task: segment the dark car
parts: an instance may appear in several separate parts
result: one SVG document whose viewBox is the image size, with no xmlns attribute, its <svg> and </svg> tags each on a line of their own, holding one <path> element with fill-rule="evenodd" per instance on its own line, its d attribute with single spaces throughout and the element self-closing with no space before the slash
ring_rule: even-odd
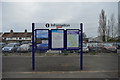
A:
<svg viewBox="0 0 120 80">
<path fill-rule="evenodd" d="M 97 43 L 88 43 L 89 51 L 91 52 L 94 51 L 92 52 L 97 51 Z"/>
<path fill-rule="evenodd" d="M 3 48 L 6 44 L 7 43 L 1 42 L 0 43 L 0 48 Z"/>
<path fill-rule="evenodd" d="M 2 48 L 7 44 L 3 42 L 0 42 L 0 52 L 2 52 Z"/>
<path fill-rule="evenodd" d="M 120 43 L 117 43 L 117 53 L 120 53 Z"/>
<path fill-rule="evenodd" d="M 92 52 L 102 52 L 103 50 L 103 43 L 88 43 L 89 47 L 89 51 Z"/>
</svg>

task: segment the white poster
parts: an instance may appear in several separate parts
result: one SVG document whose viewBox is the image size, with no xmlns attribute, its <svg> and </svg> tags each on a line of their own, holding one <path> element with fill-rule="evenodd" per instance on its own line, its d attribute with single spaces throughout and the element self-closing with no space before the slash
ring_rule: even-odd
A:
<svg viewBox="0 0 120 80">
<path fill-rule="evenodd" d="M 64 38 L 64 34 L 63 30 L 52 30 L 52 48 L 64 48 L 64 40 L 63 42 Z"/>
</svg>

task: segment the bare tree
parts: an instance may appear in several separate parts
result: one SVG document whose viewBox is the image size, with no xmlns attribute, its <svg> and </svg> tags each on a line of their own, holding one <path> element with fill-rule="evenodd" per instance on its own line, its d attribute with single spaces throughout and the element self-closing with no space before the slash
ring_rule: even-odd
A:
<svg viewBox="0 0 120 80">
<path fill-rule="evenodd" d="M 114 14 L 112 14 L 110 18 L 109 29 L 110 29 L 109 32 L 110 37 L 113 38 L 117 37 L 118 33 L 118 23 L 116 22 Z"/>
<path fill-rule="evenodd" d="M 100 15 L 99 16 L 99 25 L 98 30 L 99 36 L 103 37 L 102 38 L 102 42 L 103 40 L 105 43 L 106 39 L 107 30 L 106 23 L 106 18 L 107 18 L 105 14 L 105 12 L 102 8 Z"/>
<path fill-rule="evenodd" d="M 108 19 L 107 31 L 107 41 L 110 37 L 110 21 Z"/>
<path fill-rule="evenodd" d="M 118 3 L 118 39 L 120 42 L 120 0 Z"/>
<path fill-rule="evenodd" d="M 115 24 L 115 18 L 113 13 L 110 18 L 110 23 L 111 33 L 111 37 L 114 38 L 114 34 L 115 30 L 114 32 Z"/>
<path fill-rule="evenodd" d="M 118 23 L 115 24 L 114 33 L 114 37 L 118 37 L 118 31 L 119 33 L 118 27 Z"/>
</svg>

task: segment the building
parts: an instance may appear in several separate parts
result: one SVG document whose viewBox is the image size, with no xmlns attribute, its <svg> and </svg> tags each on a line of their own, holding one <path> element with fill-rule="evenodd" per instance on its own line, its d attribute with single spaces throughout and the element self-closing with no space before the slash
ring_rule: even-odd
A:
<svg viewBox="0 0 120 80">
<path fill-rule="evenodd" d="M 9 31 L 11 32 L 7 32 L 3 33 L 2 37 L 2 41 L 7 43 L 14 42 L 22 42 L 26 41 L 31 42 L 32 38 L 31 40 L 32 36 L 32 32 L 27 32 L 27 30 L 26 30 L 23 32 L 15 32 L 12 30 Z"/>
<path fill-rule="evenodd" d="M 100 36 L 98 36 L 94 38 L 90 37 L 88 40 L 88 42 L 103 42 Z"/>
</svg>

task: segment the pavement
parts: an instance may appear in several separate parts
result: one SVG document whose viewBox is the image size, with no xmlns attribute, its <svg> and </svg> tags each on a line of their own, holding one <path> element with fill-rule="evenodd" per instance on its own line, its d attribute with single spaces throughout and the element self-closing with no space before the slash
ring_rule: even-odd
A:
<svg viewBox="0 0 120 80">
<path fill-rule="evenodd" d="M 83 70 L 80 70 L 79 65 L 80 65 L 79 60 L 79 56 L 37 56 L 36 58 L 36 62 L 35 71 L 32 70 L 31 65 L 32 65 L 31 62 L 32 58 L 29 56 L 3 56 L 3 58 L 2 63 L 3 61 L 2 70 L 3 72 L 2 77 L 5 78 L 118 78 L 118 56 L 116 55 L 84 55 L 83 60 L 84 65 Z"/>
</svg>

